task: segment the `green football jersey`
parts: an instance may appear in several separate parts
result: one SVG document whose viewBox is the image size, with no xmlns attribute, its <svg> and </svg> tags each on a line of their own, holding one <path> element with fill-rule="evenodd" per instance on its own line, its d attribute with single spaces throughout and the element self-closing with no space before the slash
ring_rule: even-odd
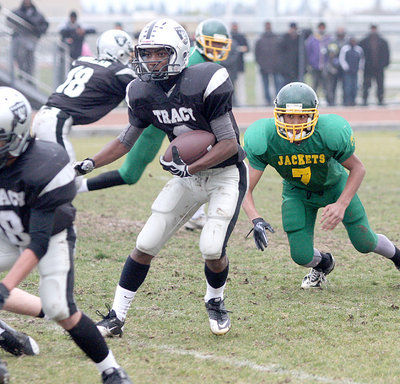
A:
<svg viewBox="0 0 400 384">
<path fill-rule="evenodd" d="M 188 66 L 190 66 L 208 61 L 205 56 L 202 55 L 195 47 L 191 47 L 190 52 Z"/>
<path fill-rule="evenodd" d="M 352 130 L 348 122 L 343 117 L 333 114 L 320 115 L 313 134 L 308 138 L 298 143 L 290 143 L 290 141 L 280 137 L 277 132 L 274 119 L 260 119 L 247 128 L 244 137 L 244 147 L 250 164 L 253 168 L 263 171 L 268 164 L 275 168 L 284 180 L 284 183 L 288 183 L 293 186 L 314 192 L 318 192 L 337 183 L 345 170 L 341 163 L 347 159 L 355 152 L 355 142 Z"/>
</svg>

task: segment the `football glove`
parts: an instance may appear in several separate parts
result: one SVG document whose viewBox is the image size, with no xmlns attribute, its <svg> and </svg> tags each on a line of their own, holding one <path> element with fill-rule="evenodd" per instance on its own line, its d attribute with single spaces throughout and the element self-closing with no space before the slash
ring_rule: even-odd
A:
<svg viewBox="0 0 400 384">
<path fill-rule="evenodd" d="M 87 158 L 82 161 L 72 163 L 77 177 L 78 176 L 84 175 L 92 171 L 95 167 L 95 162 L 94 160 L 90 158 Z"/>
<path fill-rule="evenodd" d="M 164 160 L 163 156 L 161 156 L 159 161 L 163 168 L 163 169 L 168 171 L 172 174 L 183 178 L 184 177 L 188 177 L 192 176 L 188 170 L 188 166 L 181 158 L 179 154 L 178 148 L 174 145 L 172 148 L 172 161 L 168 162 Z"/>
<path fill-rule="evenodd" d="M 0 283 L 0 309 L 2 309 L 5 303 L 5 302 L 9 296 L 10 292 L 6 286 L 2 283 Z"/>
<path fill-rule="evenodd" d="M 263 219 L 264 218 L 258 217 L 260 218 L 253 219 L 252 222 L 254 226 L 247 235 L 246 238 L 249 236 L 252 231 L 254 231 L 253 234 L 254 239 L 257 249 L 264 251 L 264 250 L 268 245 L 268 239 L 266 231 L 266 229 L 272 233 L 276 232 L 275 231 L 270 224 Z"/>
</svg>

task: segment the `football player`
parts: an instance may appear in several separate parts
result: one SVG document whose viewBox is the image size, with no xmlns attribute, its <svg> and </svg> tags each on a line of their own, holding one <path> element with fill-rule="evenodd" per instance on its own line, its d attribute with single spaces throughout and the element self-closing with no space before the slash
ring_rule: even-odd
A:
<svg viewBox="0 0 400 384">
<path fill-rule="evenodd" d="M 0 307 L 17 313 L 38 315 L 41 311 L 55 321 L 65 329 L 74 341 L 96 365 L 102 376 L 102 383 L 114 383 L 127 384 L 131 383 L 125 372 L 120 368 L 93 321 L 77 309 L 73 295 L 73 256 L 76 239 L 73 226 L 75 210 L 71 203 L 76 193 L 75 174 L 66 151 L 58 144 L 34 139 L 30 134 L 31 107 L 28 101 L 20 92 L 8 87 L 0 87 L 0 192 L 2 197 L 0 201 L 0 271 L 10 270 L 0 282 Z M 37 265 L 40 277 L 40 299 L 16 288 Z"/>
<path fill-rule="evenodd" d="M 242 206 L 254 226 L 254 238 L 257 248 L 264 250 L 268 243 L 266 230 L 273 231 L 271 227 L 259 214 L 255 206 L 252 193 L 268 164 L 275 168 L 283 179 L 282 223 L 289 240 L 291 256 L 296 263 L 305 267 L 311 267 L 310 273 L 305 276 L 301 284 L 301 288 L 321 288 L 326 282 L 326 276 L 335 268 L 335 260 L 332 255 L 315 248 L 313 242 L 315 223 L 318 209 L 323 208 L 321 221 L 323 230 L 332 230 L 342 221 L 353 245 L 361 253 L 374 252 L 392 260 L 398 270 L 400 267 L 400 250 L 384 235 L 374 233 L 370 227 L 364 207 L 356 193 L 363 179 L 365 172 L 364 165 L 355 154 L 355 142 L 349 122 L 335 114 L 319 115 L 317 96 L 313 89 L 304 83 L 294 82 L 287 85 L 280 90 L 275 100 L 274 118 L 258 120 L 246 130 L 244 138 L 244 147 L 249 159 L 249 191 Z"/>
<path fill-rule="evenodd" d="M 119 169 L 103 173 L 87 180 L 84 180 L 78 192 L 83 192 L 96 190 L 114 186 L 127 184 L 131 185 L 136 183 L 142 175 L 147 165 L 154 159 L 160 148 L 165 135 L 163 131 L 157 129 L 154 125 L 150 125 L 143 133 L 127 155 L 123 164 Z M 231 41 L 228 29 L 224 23 L 217 19 L 207 19 L 198 25 L 195 32 L 195 46 L 191 48 L 188 65 L 189 66 L 208 61 L 219 62 L 226 60 L 231 48 Z M 204 206 L 201 206 L 189 221 L 185 224 L 185 228 L 192 230 L 198 228 L 202 228 L 205 222 L 205 217 Z"/>
<path fill-rule="evenodd" d="M 108 30 L 100 35 L 97 41 L 97 57 L 81 57 L 74 61 L 64 83 L 58 86 L 56 90 L 49 98 L 46 104 L 39 110 L 34 119 L 32 128 L 37 138 L 60 143 L 67 151 L 72 162 L 76 160 L 74 150 L 68 136 L 73 125 L 85 125 L 95 122 L 119 105 L 124 98 L 127 85 L 135 77 L 134 72 L 128 65 L 131 60 L 133 52 L 133 41 L 126 32 L 119 30 Z M 79 186 L 82 178 L 77 178 L 77 186 Z"/>
<path fill-rule="evenodd" d="M 152 259 L 156 256 L 163 246 L 203 203 L 208 202 L 208 216 L 200 236 L 200 250 L 204 260 L 207 289 L 204 298 L 212 333 L 219 335 L 227 333 L 231 326 L 229 317 L 224 305 L 224 290 L 228 274 L 227 243 L 237 219 L 242 201 L 247 189 L 247 167 L 243 161 L 245 154 L 239 143 L 239 132 L 231 110 L 233 87 L 225 68 L 213 62 L 205 62 L 187 68 L 189 56 L 189 39 L 185 30 L 172 19 L 161 19 L 150 22 L 141 31 L 135 53 L 134 67 L 138 77 L 127 88 L 130 126 L 92 158 L 77 163 L 75 167 L 78 174 L 83 174 L 114 161 L 129 151 L 143 131 L 151 124 L 166 133 L 170 141 L 182 133 L 192 130 L 205 130 L 213 133 L 218 141 L 206 155 L 190 165 L 184 164 L 177 151 L 173 151 L 173 159 L 170 163 L 160 159 L 163 168 L 175 175 L 157 197 L 152 206 L 152 214 L 138 236 L 135 249 L 127 258 L 116 291 L 112 308 L 98 326 L 104 336 L 121 335 L 128 310 L 138 289 L 145 279 Z"/>
</svg>

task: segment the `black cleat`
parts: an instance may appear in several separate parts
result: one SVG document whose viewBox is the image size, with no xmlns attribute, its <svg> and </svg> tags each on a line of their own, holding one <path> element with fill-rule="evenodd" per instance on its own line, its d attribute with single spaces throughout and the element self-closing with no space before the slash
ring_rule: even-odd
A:
<svg viewBox="0 0 400 384">
<path fill-rule="evenodd" d="M 0 347 L 12 354 L 16 356 L 25 355 L 35 355 L 39 354 L 39 347 L 35 340 L 29 336 L 24 333 L 19 332 L 7 325 L 4 321 L 0 320 L 0 326 L 4 331 L 0 335 Z"/>
<path fill-rule="evenodd" d="M 224 305 L 224 300 L 221 300 L 221 298 L 213 298 L 208 301 L 205 305 L 208 313 L 210 326 L 212 332 L 216 335 L 221 335 L 226 334 L 230 330 L 231 326 L 230 318 L 226 309 Z"/>
<path fill-rule="evenodd" d="M 96 311 L 97 314 L 104 319 L 95 324 L 103 337 L 112 337 L 117 336 L 122 337 L 123 332 L 124 322 L 118 319 L 114 310 L 113 311 L 107 303 L 105 307 L 109 310 L 107 315 L 103 315 L 100 311 Z"/>
<path fill-rule="evenodd" d="M 126 373 L 122 368 L 109 368 L 103 372 L 101 376 L 102 378 L 102 383 L 105 384 L 132 384 L 132 382 Z"/>
<path fill-rule="evenodd" d="M 334 269 L 335 265 L 335 260 L 333 256 L 329 253 L 326 254 L 330 257 L 330 263 L 328 267 L 322 270 L 318 268 L 312 268 L 309 273 L 303 279 L 301 286 L 302 289 L 318 288 L 321 289 L 326 286 L 327 282 L 326 276 Z"/>
</svg>

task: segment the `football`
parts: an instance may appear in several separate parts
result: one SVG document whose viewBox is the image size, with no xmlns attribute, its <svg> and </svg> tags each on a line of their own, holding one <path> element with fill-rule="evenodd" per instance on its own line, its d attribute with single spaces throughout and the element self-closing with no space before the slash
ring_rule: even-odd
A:
<svg viewBox="0 0 400 384">
<path fill-rule="evenodd" d="M 179 151 L 180 156 L 183 161 L 187 164 L 191 164 L 205 155 L 212 147 L 216 141 L 215 135 L 210 132 L 203 130 L 193 130 L 179 135 L 171 142 L 166 151 L 163 157 L 165 161 L 172 161 L 172 147 L 176 146 Z"/>
</svg>

